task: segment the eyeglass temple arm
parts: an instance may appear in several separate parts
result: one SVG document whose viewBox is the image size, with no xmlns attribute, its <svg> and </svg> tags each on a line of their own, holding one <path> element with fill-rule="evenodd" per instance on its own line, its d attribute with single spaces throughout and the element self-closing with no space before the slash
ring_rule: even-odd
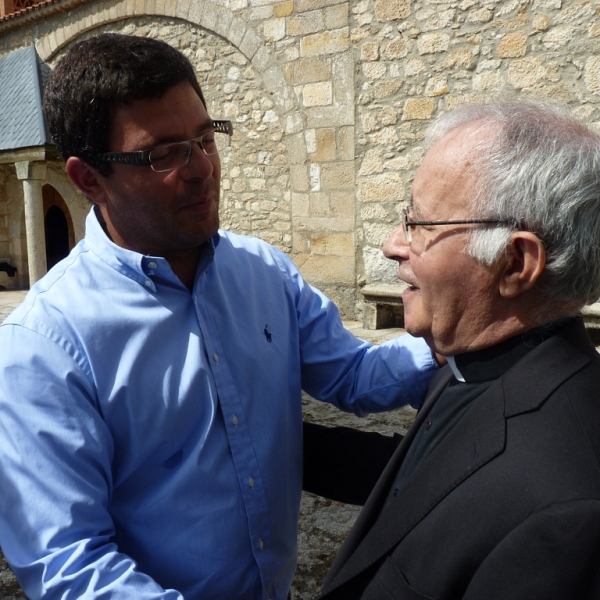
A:
<svg viewBox="0 0 600 600">
<path fill-rule="evenodd" d="M 479 219 L 459 220 L 437 221 L 411 221 L 406 218 L 405 224 L 408 226 L 424 226 L 443 225 L 466 224 L 504 224 L 508 225 L 512 224 L 509 220 L 487 219 Z"/>
<path fill-rule="evenodd" d="M 102 153 L 97 155 L 96 157 L 102 160 L 106 160 L 112 162 L 116 162 L 141 166 L 150 166 L 150 154 L 151 150 L 145 150 L 126 153 Z M 214 120 L 212 123 L 215 131 L 218 132 L 228 134 L 230 137 L 233 133 L 233 127 L 231 121 L 227 120 Z"/>
<path fill-rule="evenodd" d="M 233 128 L 231 120 L 214 120 L 213 123 L 214 130 L 217 132 L 224 133 L 228 134 L 230 137 L 233 133 Z"/>
</svg>

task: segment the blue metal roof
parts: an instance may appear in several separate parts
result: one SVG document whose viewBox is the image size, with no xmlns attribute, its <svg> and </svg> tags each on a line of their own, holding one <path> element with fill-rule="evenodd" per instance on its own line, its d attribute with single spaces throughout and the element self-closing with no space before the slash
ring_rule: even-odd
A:
<svg viewBox="0 0 600 600">
<path fill-rule="evenodd" d="M 11 150 L 28 147 L 41 146 L 50 142 L 46 129 L 42 112 L 42 95 L 43 85 L 47 80 L 51 69 L 39 59 L 34 46 L 30 46 L 0 57 L 0 150 Z"/>
</svg>

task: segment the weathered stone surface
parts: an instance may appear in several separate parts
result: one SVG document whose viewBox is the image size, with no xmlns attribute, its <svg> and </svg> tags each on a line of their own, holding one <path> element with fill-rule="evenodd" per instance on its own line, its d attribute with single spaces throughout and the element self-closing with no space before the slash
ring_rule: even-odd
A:
<svg viewBox="0 0 600 600">
<path fill-rule="evenodd" d="M 291 36 L 298 36 L 305 35 L 324 30 L 324 13 L 321 11 L 310 11 L 312 12 L 301 13 L 295 16 L 290 16 L 287 20 L 287 34 Z"/>
<path fill-rule="evenodd" d="M 294 7 L 296 12 L 300 13 L 336 5 L 343 3 L 346 0 L 294 0 Z"/>
<path fill-rule="evenodd" d="M 427 98 L 416 98 L 414 99 L 408 99 L 405 103 L 402 118 L 403 121 L 412 120 L 427 120 L 432 117 L 435 106 L 433 99 Z"/>
<path fill-rule="evenodd" d="M 371 176 L 364 178 L 359 181 L 358 197 L 360 202 L 390 202 L 394 203 L 399 202 L 404 198 L 404 183 L 399 175 L 395 173 Z"/>
<path fill-rule="evenodd" d="M 294 259 L 304 277 L 318 286 L 325 285 L 332 281 L 336 281 L 340 284 L 354 285 L 354 272 L 355 266 L 353 257 L 343 256 L 324 256 L 312 254 L 308 256 L 296 255 Z"/>
<path fill-rule="evenodd" d="M 568 25 L 560 25 L 551 29 L 550 29 L 543 39 L 543 46 L 549 50 L 558 50 L 569 45 L 575 34 L 575 27 Z"/>
<path fill-rule="evenodd" d="M 336 130 L 333 128 L 323 128 L 316 131 L 316 152 L 311 157 L 312 162 L 325 162 L 334 161 L 337 155 L 336 138 Z"/>
<path fill-rule="evenodd" d="M 362 45 L 360 51 L 360 56 L 362 61 L 375 61 L 379 59 L 379 44 L 376 40 L 372 42 L 369 42 Z"/>
<path fill-rule="evenodd" d="M 332 105 L 333 95 L 332 82 L 327 81 L 325 82 L 319 82 L 305 85 L 302 92 L 303 96 L 303 106 L 308 107 Z"/>
<path fill-rule="evenodd" d="M 531 87 L 543 80 L 545 74 L 545 70 L 540 57 L 533 57 L 518 60 L 511 63 L 508 70 L 508 80 L 514 87 L 517 90 Z"/>
<path fill-rule="evenodd" d="M 374 94 L 374 98 L 379 100 L 390 97 L 398 92 L 404 83 L 404 79 L 397 77 L 399 78 L 390 79 L 386 81 L 380 81 L 375 83 L 373 89 Z"/>
<path fill-rule="evenodd" d="M 588 58 L 585 65 L 585 84 L 588 91 L 593 94 L 600 94 L 600 57 L 593 56 Z"/>
<path fill-rule="evenodd" d="M 492 20 L 493 16 L 493 11 L 485 7 L 483 7 L 478 9 L 470 11 L 467 17 L 467 23 L 487 23 Z"/>
<path fill-rule="evenodd" d="M 439 53 L 448 50 L 450 42 L 450 38 L 448 34 L 444 33 L 432 33 L 428 34 L 422 34 L 417 41 L 417 48 L 420 55 Z"/>
<path fill-rule="evenodd" d="M 349 8 L 347 3 L 328 7 L 324 9 L 325 21 L 325 29 L 335 29 L 347 27 L 349 23 Z"/>
<path fill-rule="evenodd" d="M 449 92 L 447 77 L 444 75 L 438 75 L 440 76 L 433 77 L 428 81 L 426 85 L 424 94 L 427 96 L 438 96 L 446 94 Z"/>
<path fill-rule="evenodd" d="M 375 15 L 378 21 L 388 21 L 406 18 L 410 13 L 411 9 L 411 0 L 375 0 Z"/>
<path fill-rule="evenodd" d="M 314 82 L 331 80 L 331 57 L 317 57 L 315 58 L 302 58 L 294 62 L 293 72 L 294 84 L 299 85 Z"/>
<path fill-rule="evenodd" d="M 514 33 L 510 33 L 503 36 L 498 47 L 498 54 L 500 58 L 512 58 L 525 56 L 527 47 L 526 49 L 527 34 L 524 32 L 518 32 Z"/>
<path fill-rule="evenodd" d="M 322 255 L 347 256 L 354 257 L 356 252 L 355 240 L 353 234 L 330 234 L 328 235 L 317 235 L 312 237 L 311 242 L 313 254 Z"/>
<path fill-rule="evenodd" d="M 334 163 L 326 163 L 322 165 L 321 172 L 321 182 L 323 190 L 333 190 L 354 189 L 355 171 L 354 162 L 336 162 Z"/>
<path fill-rule="evenodd" d="M 342 28 L 337 30 L 321 32 L 301 38 L 300 43 L 300 53 L 303 57 L 319 55 L 335 54 L 347 50 L 349 46 L 349 33 L 347 28 Z"/>
<path fill-rule="evenodd" d="M 284 38 L 286 34 L 286 24 L 285 19 L 281 18 L 276 18 L 265 22 L 263 28 L 263 34 L 266 40 L 272 42 L 280 40 Z"/>
<path fill-rule="evenodd" d="M 409 51 L 410 45 L 402 36 L 394 38 L 386 47 L 385 52 L 386 59 L 391 60 L 399 59 L 406 57 Z"/>
<path fill-rule="evenodd" d="M 287 17 L 292 14 L 294 8 L 294 4 L 293 0 L 289 0 L 287 1 L 281 2 L 273 7 L 274 15 L 279 18 Z"/>
</svg>

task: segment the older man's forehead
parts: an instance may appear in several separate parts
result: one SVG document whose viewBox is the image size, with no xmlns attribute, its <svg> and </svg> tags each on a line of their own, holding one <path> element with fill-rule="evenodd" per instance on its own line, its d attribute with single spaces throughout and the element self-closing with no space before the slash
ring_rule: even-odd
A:
<svg viewBox="0 0 600 600">
<path fill-rule="evenodd" d="M 413 193 L 412 188 L 409 201 L 408 207 L 411 217 L 418 219 L 422 217 L 420 206 L 415 202 Z"/>
</svg>

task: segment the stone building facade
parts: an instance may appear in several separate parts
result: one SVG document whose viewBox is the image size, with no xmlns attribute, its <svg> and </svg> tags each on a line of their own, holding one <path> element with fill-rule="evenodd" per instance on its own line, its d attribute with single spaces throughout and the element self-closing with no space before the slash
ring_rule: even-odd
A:
<svg viewBox="0 0 600 600">
<path fill-rule="evenodd" d="M 433 117 L 463 102 L 480 102 L 503 95 L 522 95 L 566 101 L 576 115 L 591 123 L 600 119 L 600 5 L 586 0 L 193 0 L 49 0 L 0 19 L 0 55 L 34 43 L 39 56 L 52 67 L 72 42 L 105 30 L 160 37 L 182 50 L 192 60 L 206 94 L 212 117 L 232 119 L 236 131 L 231 149 L 223 159 L 223 227 L 264 238 L 290 254 L 308 280 L 332 295 L 348 318 L 361 315 L 364 287 L 395 285 L 394 266 L 381 255 L 380 246 L 398 222 L 398 211 L 408 201 L 411 179 L 424 153 L 422 139 L 428 124 Z M 0 255 L 10 257 L 20 271 L 15 285 L 28 285 L 27 256 L 22 206 L 22 182 L 10 161 L 0 163 Z M 82 236 L 86 202 L 69 182 L 60 163 L 41 163 L 36 168 L 42 183 L 57 191 L 67 210 L 75 241 Z"/>
</svg>

